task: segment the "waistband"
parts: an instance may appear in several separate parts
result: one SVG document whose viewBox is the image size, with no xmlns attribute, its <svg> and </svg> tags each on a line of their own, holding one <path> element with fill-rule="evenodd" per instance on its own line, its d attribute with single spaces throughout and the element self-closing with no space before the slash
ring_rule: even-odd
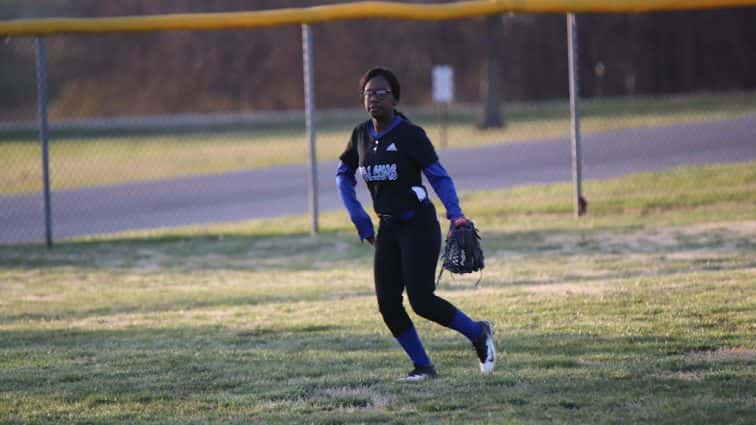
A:
<svg viewBox="0 0 756 425">
<path fill-rule="evenodd" d="M 406 222 L 411 220 L 417 216 L 419 212 L 429 207 L 433 208 L 433 204 L 427 199 L 419 204 L 418 208 L 405 211 L 399 214 L 376 213 L 381 222 L 385 223 L 402 222 Z"/>
</svg>

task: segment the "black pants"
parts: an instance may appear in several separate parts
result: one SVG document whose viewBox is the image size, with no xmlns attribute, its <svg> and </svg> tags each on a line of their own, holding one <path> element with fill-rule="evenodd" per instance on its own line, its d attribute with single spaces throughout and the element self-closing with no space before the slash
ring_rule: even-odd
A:
<svg viewBox="0 0 756 425">
<path fill-rule="evenodd" d="M 455 307 L 445 300 L 435 295 L 435 272 L 440 252 L 441 234 L 434 205 L 430 203 L 423 203 L 413 218 L 405 222 L 397 218 L 381 219 L 375 245 L 374 270 L 375 287 L 380 312 L 386 324 L 394 336 L 398 337 L 411 328 L 413 325 L 403 305 L 403 292 L 405 288 L 412 308 L 419 316 L 448 327 L 456 311 Z"/>
</svg>

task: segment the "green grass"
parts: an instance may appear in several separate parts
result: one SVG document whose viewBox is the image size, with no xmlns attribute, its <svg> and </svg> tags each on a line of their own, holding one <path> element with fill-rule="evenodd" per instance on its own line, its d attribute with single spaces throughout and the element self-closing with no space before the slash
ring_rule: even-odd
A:
<svg viewBox="0 0 756 425">
<path fill-rule="evenodd" d="M 267 166 L 301 163 L 308 161 L 304 119 L 263 122 L 235 128 L 210 128 L 194 131 L 178 128 L 166 128 L 164 132 L 102 131 L 86 133 L 67 131 L 52 132 L 50 148 L 51 181 L 53 189 L 61 189 L 105 185 L 135 181 L 244 170 Z M 581 103 L 582 118 L 581 129 L 585 133 L 625 128 L 659 126 L 685 122 L 722 119 L 756 113 L 756 92 L 688 95 L 664 98 L 625 98 L 589 100 Z M 566 137 L 569 133 L 569 108 L 566 101 L 507 105 L 503 112 L 508 125 L 502 129 L 480 131 L 475 126 L 479 112 L 476 106 L 461 105 L 452 107 L 447 135 L 448 147 L 457 148 L 499 143 L 511 143 L 551 137 Z M 0 134 L 0 195 L 39 192 L 42 184 L 41 155 L 35 135 Z M 337 158 L 344 148 L 353 126 L 367 117 L 362 111 L 328 111 L 320 113 L 317 138 L 317 157 L 322 160 Z M 407 108 L 405 112 L 424 127 L 440 149 L 440 131 L 436 114 L 431 108 Z"/>
<path fill-rule="evenodd" d="M 308 217 L 301 216 L 206 227 L 142 232 L 61 242 L 51 252 L 38 245 L 1 246 L 0 258 L 0 424 L 189 424 L 421 424 L 529 424 L 558 423 L 751 424 L 756 422 L 756 291 L 756 162 L 694 167 L 585 184 L 590 215 L 573 219 L 569 184 L 463 194 L 463 207 L 481 228 L 487 264 L 480 288 L 472 286 L 477 276 L 445 278 L 438 292 L 474 317 L 494 320 L 501 357 L 493 376 L 480 377 L 470 343 L 454 332 L 417 318 L 416 325 L 441 375 L 436 381 L 412 384 L 395 381 L 410 366 L 378 316 L 372 288 L 371 248 L 358 242 L 345 213 L 332 213 L 322 216 L 323 233 L 314 238 L 307 235 Z"/>
</svg>

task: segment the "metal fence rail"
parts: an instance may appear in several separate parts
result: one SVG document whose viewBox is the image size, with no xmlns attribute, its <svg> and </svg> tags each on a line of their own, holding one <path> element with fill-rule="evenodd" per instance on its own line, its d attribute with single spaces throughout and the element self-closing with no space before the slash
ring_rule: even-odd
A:
<svg viewBox="0 0 756 425">
<path fill-rule="evenodd" d="M 615 1 L 593 0 L 479 0 L 440 4 L 408 4 L 404 3 L 372 1 L 308 7 L 249 12 L 155 15 L 157 16 L 69 19 L 35 19 L 0 22 L 0 35 L 19 36 L 60 34 L 69 33 L 91 33 L 229 29 L 236 28 L 254 28 L 287 25 L 310 24 L 341 20 L 368 19 L 447 20 L 499 14 L 510 12 L 543 13 L 568 13 L 591 12 L 625 13 L 706 9 L 756 5 L 756 0 L 637 0 Z"/>
</svg>

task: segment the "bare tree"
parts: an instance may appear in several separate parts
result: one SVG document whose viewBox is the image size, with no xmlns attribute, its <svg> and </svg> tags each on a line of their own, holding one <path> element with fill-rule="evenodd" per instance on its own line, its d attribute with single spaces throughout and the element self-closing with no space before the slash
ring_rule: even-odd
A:
<svg viewBox="0 0 756 425">
<path fill-rule="evenodd" d="M 499 35 L 501 23 L 501 17 L 497 15 L 484 17 L 484 38 L 486 58 L 484 68 L 484 73 L 481 83 L 481 95 L 483 102 L 483 112 L 478 127 L 482 129 L 493 128 L 499 128 L 505 125 L 500 112 L 500 86 L 499 82 L 500 66 L 498 51 L 500 47 L 499 39 Z"/>
</svg>

